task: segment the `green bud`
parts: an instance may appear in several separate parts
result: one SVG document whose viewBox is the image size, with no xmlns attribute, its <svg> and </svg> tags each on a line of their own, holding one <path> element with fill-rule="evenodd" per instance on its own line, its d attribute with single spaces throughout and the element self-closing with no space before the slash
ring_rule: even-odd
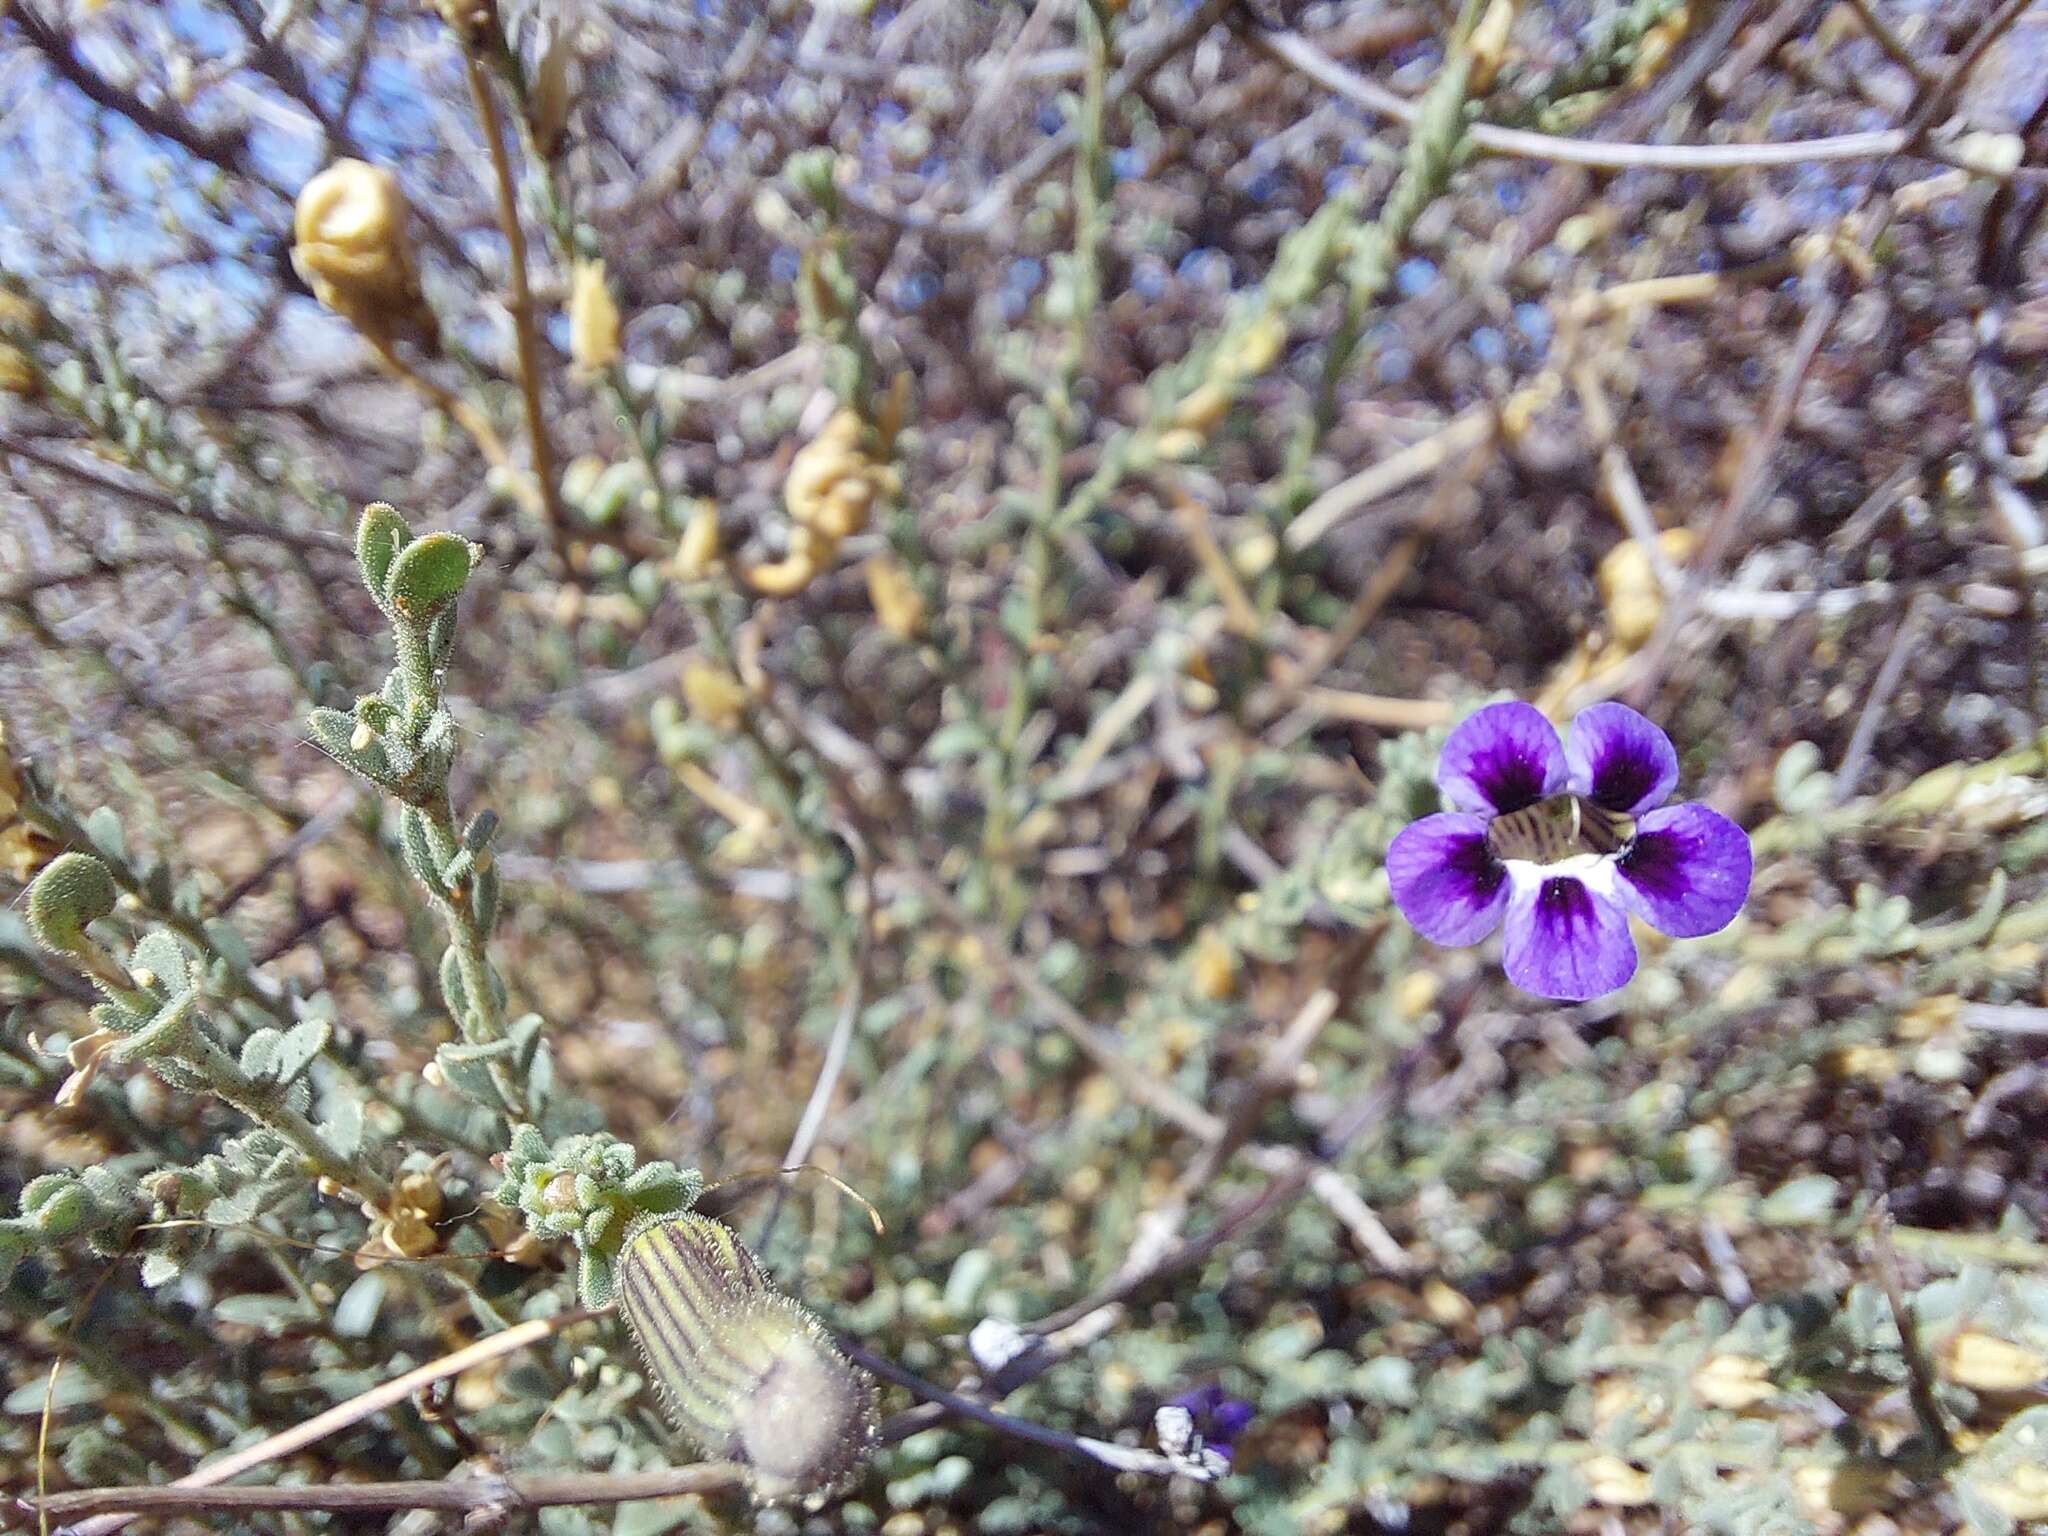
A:
<svg viewBox="0 0 2048 1536">
<path fill-rule="evenodd" d="M 390 562 L 383 593 L 388 611 L 397 619 L 420 625 L 430 624 L 457 599 L 482 552 L 481 547 L 448 532 L 427 534 L 405 546 Z"/>
<path fill-rule="evenodd" d="M 113 913 L 120 893 L 107 866 L 93 856 L 70 851 L 57 857 L 37 877 L 28 891 L 27 916 L 30 929 L 41 944 L 53 950 L 76 953 L 89 944 L 83 930 L 89 924 Z"/>
<path fill-rule="evenodd" d="M 356 541 L 356 551 L 363 581 L 382 607 L 385 603 L 386 582 L 394 557 L 411 540 L 411 532 L 400 515 L 387 503 L 377 502 L 366 507 L 359 522 Z"/>
<path fill-rule="evenodd" d="M 29 1247 L 29 1239 L 19 1223 L 11 1221 L 0 1221 L 0 1288 L 4 1288 Z"/>
</svg>

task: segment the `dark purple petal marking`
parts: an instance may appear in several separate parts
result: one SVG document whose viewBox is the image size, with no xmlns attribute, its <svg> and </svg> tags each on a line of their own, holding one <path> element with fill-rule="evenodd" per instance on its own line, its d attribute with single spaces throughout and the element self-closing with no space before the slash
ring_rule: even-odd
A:
<svg viewBox="0 0 2048 1536">
<path fill-rule="evenodd" d="M 1444 813 L 1427 817 L 1404 828 L 1390 843 L 1385 862 L 1394 900 L 1416 930 L 1432 942 L 1448 945 L 1471 944 L 1485 937 L 1497 925 L 1508 900 L 1508 879 L 1504 868 L 1487 849 L 1486 818 L 1477 815 Z"/>
<path fill-rule="evenodd" d="M 1525 990 L 1547 998 L 1574 1001 L 1597 997 L 1624 986 L 1636 970 L 1636 953 L 1624 913 L 1617 905 L 1596 895 L 1578 878 L 1560 876 L 1514 891 L 1505 919 L 1503 962 L 1508 979 Z"/>
<path fill-rule="evenodd" d="M 1691 939 L 1717 931 L 1734 919 L 1746 899 L 1752 875 L 1753 856 L 1748 837 L 1733 821 L 1700 804 L 1681 804 L 1652 811 L 1639 820 L 1637 836 L 1616 863 L 1617 893 L 1628 909 L 1667 936 Z"/>
<path fill-rule="evenodd" d="M 1446 801 L 1455 809 L 1485 816 L 1515 812 L 1563 789 L 1568 766 L 1555 729 L 1542 713 L 1527 703 L 1508 702 L 1485 706 L 1463 721 L 1448 737 L 1438 765 L 1437 782 Z"/>
<path fill-rule="evenodd" d="M 1580 713 L 1572 723 L 1565 748 L 1571 791 L 1612 812 L 1635 816 L 1663 803 L 1677 785 L 1679 769 L 1675 750 L 1665 733 L 1644 716 L 1623 704 L 1599 703 Z"/>
</svg>

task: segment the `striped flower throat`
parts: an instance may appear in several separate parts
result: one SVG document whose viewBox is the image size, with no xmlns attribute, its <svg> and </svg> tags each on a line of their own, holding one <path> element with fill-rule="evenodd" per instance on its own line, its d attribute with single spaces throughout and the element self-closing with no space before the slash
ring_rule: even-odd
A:
<svg viewBox="0 0 2048 1536">
<path fill-rule="evenodd" d="M 1496 816 L 1486 827 L 1486 847 L 1502 863 L 1519 863 L 1545 868 L 1569 864 L 1582 858 L 1609 858 L 1625 849 L 1636 833 L 1633 817 L 1603 808 L 1589 798 L 1571 793 L 1551 795 L 1519 810 Z"/>
</svg>

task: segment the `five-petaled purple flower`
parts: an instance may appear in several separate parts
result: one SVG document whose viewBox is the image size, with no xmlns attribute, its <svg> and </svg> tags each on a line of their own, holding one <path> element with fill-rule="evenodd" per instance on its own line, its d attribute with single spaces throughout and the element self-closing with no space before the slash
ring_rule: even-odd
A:
<svg viewBox="0 0 2048 1536">
<path fill-rule="evenodd" d="M 1512 701 L 1481 708 L 1451 732 L 1439 761 L 1436 781 L 1451 810 L 1424 818 L 1399 832 L 1388 849 L 1386 865 L 1395 902 L 1423 937 L 1447 946 L 1476 943 L 1504 922 L 1504 971 L 1515 985 L 1547 998 L 1582 1001 L 1620 988 L 1632 977 L 1638 961 L 1626 918 L 1631 913 L 1672 938 L 1698 937 L 1722 929 L 1738 914 L 1748 892 L 1753 859 L 1747 835 L 1726 817 L 1699 804 L 1663 805 L 1679 778 L 1676 753 L 1664 733 L 1638 712 L 1617 703 L 1597 704 L 1576 716 L 1565 744 L 1540 710 Z"/>
</svg>

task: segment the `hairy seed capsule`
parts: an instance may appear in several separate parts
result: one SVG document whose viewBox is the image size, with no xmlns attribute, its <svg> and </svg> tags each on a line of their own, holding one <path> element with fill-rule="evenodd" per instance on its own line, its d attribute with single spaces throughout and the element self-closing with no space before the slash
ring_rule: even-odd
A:
<svg viewBox="0 0 2048 1536">
<path fill-rule="evenodd" d="M 732 1459 L 750 1466 L 757 1494 L 770 1501 L 826 1490 L 844 1481 L 861 1463 L 873 1438 L 872 1383 L 838 1352 L 811 1313 L 771 1288 L 752 1256 L 722 1223 L 683 1213 L 648 1227 L 626 1243 L 619 1261 L 620 1299 L 672 1422 L 708 1456 Z"/>
</svg>

